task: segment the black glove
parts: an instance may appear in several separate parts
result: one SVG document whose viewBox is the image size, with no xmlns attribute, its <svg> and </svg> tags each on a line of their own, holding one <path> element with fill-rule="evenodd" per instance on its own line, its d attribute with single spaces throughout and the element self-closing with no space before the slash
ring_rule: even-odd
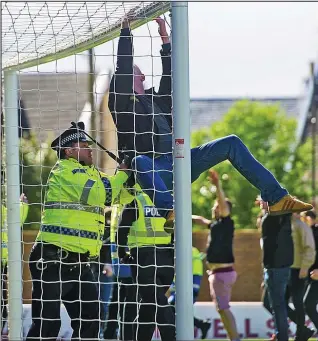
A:
<svg viewBox="0 0 318 341">
<path fill-rule="evenodd" d="M 118 246 L 118 251 L 117 249 L 119 259 L 120 259 L 124 258 L 127 253 L 126 252 L 126 247 L 120 246 Z"/>
<path fill-rule="evenodd" d="M 125 184 L 126 189 L 130 192 L 131 189 L 133 191 L 134 189 L 133 188 L 136 182 L 135 179 L 135 175 L 133 172 L 128 179 Z"/>
<path fill-rule="evenodd" d="M 131 255 L 127 253 L 125 253 L 125 256 L 121 258 L 118 259 L 120 259 L 120 263 L 123 264 L 131 264 L 133 263 L 133 259 Z"/>
<path fill-rule="evenodd" d="M 122 163 L 124 163 L 130 170 L 131 168 L 131 164 L 132 160 L 131 157 L 126 154 L 124 154 L 124 157 L 122 159 Z"/>
</svg>

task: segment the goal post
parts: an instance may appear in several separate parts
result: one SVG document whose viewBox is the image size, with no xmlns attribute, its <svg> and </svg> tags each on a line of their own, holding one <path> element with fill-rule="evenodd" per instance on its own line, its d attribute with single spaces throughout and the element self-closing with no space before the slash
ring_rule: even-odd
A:
<svg viewBox="0 0 318 341">
<path fill-rule="evenodd" d="M 43 64 L 78 54 L 118 38 L 120 31 L 122 18 L 127 15 L 131 18 L 131 29 L 136 29 L 171 9 L 172 35 L 172 58 L 173 144 L 174 200 L 174 205 L 176 216 L 175 238 L 176 252 L 176 318 L 177 340 L 193 340 L 192 257 L 191 193 L 190 138 L 189 49 L 188 14 L 188 3 L 175 1 L 169 2 L 52 2 L 8 2 L 2 2 L 2 61 L 4 102 L 3 106 L 5 150 L 6 197 L 4 201 L 7 208 L 8 247 L 9 281 L 9 340 L 23 340 L 23 309 L 22 300 L 23 284 L 22 273 L 23 257 L 20 246 L 21 240 L 19 197 L 20 193 L 20 140 L 18 134 L 19 92 L 20 86 L 17 74 L 28 68 L 37 67 Z M 40 92 L 41 88 L 32 90 Z M 114 55 L 117 53 L 114 45 Z M 41 195 L 41 202 L 36 204 L 43 204 Z"/>
<path fill-rule="evenodd" d="M 18 136 L 18 81 L 16 71 L 4 71 L 4 97 L 5 119 L 5 144 L 6 148 L 5 152 L 6 170 L 6 192 L 7 198 L 6 202 L 7 212 L 6 227 L 8 231 L 8 259 L 8 274 L 10 279 L 8 282 L 8 293 L 9 291 L 8 300 L 9 304 L 8 319 L 10 322 L 10 339 L 15 340 L 21 340 L 22 336 L 22 269 L 21 236 L 19 207 L 20 187 L 19 137 Z M 5 227 L 1 225 L 1 230 Z"/>
<path fill-rule="evenodd" d="M 192 209 L 191 192 L 191 169 L 190 140 L 190 101 L 189 78 L 189 43 L 188 20 L 188 2 L 172 2 L 172 54 L 173 102 L 173 114 L 174 126 L 173 130 L 174 144 L 174 191 L 175 199 L 174 204 L 176 217 L 175 220 L 175 233 L 176 260 L 175 264 L 176 278 L 176 322 L 177 340 L 192 340 L 194 335 L 193 320 L 192 245 L 192 226 L 191 213 Z"/>
</svg>

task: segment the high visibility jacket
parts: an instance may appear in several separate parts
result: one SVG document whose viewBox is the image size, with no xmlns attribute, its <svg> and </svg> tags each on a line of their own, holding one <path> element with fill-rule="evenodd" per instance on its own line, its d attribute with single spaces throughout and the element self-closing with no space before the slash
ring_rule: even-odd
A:
<svg viewBox="0 0 318 341">
<path fill-rule="evenodd" d="M 135 197 L 125 188 L 123 188 L 112 208 L 110 228 L 111 255 L 113 268 L 113 271 L 115 275 L 121 278 L 126 277 L 124 278 L 131 277 L 130 265 L 124 264 L 119 264 L 118 249 L 118 240 L 116 240 L 116 234 L 118 230 L 119 222 L 122 213 L 125 205 L 131 203 Z M 134 184 L 134 189 L 141 190 L 140 186 L 138 184 Z"/>
<path fill-rule="evenodd" d="M 166 245 L 171 243 L 171 235 L 164 231 L 164 225 L 166 220 L 160 216 L 157 209 L 149 197 L 146 193 L 139 191 L 136 196 L 135 199 L 137 203 L 138 211 L 138 219 L 133 222 L 129 232 L 128 239 L 128 245 L 130 249 L 135 247 L 161 245 Z"/>
<path fill-rule="evenodd" d="M 98 256 L 101 248 L 104 231 L 105 218 L 104 215 L 104 207 L 112 205 L 128 177 L 126 173 L 122 171 L 118 171 L 113 177 L 100 172 L 93 166 L 84 166 L 74 159 L 64 159 L 58 161 L 51 171 L 47 184 L 47 189 L 40 230 L 37 237 L 37 241 L 44 241 L 72 252 L 83 253 L 89 252 L 90 256 Z"/>
<path fill-rule="evenodd" d="M 194 296 L 198 294 L 199 292 L 201 281 L 203 274 L 203 264 L 202 260 L 206 256 L 197 249 L 198 248 L 192 247 L 192 261 L 193 281 L 193 292 Z M 175 278 L 170 288 L 170 292 L 173 293 L 175 292 Z"/>
<path fill-rule="evenodd" d="M 3 205 L 2 204 L 1 211 L 2 209 L 1 234 L 1 260 L 3 265 L 7 264 L 8 258 L 8 234 L 6 218 L 7 214 L 7 208 Z M 27 217 L 29 208 L 28 204 L 24 202 L 20 202 L 20 219 L 21 225 L 23 225 Z"/>
<path fill-rule="evenodd" d="M 193 247 L 192 248 L 192 261 L 193 275 L 203 276 L 203 264 L 202 259 L 203 261 L 204 256 L 197 248 Z"/>
</svg>

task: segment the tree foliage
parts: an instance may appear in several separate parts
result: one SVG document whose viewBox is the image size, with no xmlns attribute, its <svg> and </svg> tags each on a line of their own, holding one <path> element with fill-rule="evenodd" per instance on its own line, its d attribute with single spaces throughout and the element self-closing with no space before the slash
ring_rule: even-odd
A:
<svg viewBox="0 0 318 341">
<path fill-rule="evenodd" d="M 267 168 L 272 172 L 280 183 L 292 194 L 306 200 L 310 199 L 310 181 L 306 174 L 310 168 L 310 151 L 311 145 L 309 141 L 297 147 L 293 154 L 297 121 L 293 118 L 287 117 L 280 106 L 263 104 L 259 102 L 244 100 L 236 103 L 223 118 L 222 120 L 209 127 L 197 131 L 192 134 L 192 147 L 205 143 L 211 140 L 233 134 L 241 138 L 253 155 Z M 234 204 L 233 215 L 237 228 L 255 228 L 256 214 L 260 211 L 254 204 L 258 191 L 226 160 L 215 167 L 223 180 L 222 184 L 226 194 Z M 215 197 L 210 184 L 207 180 L 207 174 L 205 171 L 192 186 L 192 205 L 193 213 L 209 217 L 212 203 Z"/>
</svg>

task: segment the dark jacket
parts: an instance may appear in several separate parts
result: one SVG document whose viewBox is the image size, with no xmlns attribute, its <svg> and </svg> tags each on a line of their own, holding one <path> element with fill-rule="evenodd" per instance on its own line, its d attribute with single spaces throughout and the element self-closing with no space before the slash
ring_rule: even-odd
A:
<svg viewBox="0 0 318 341">
<path fill-rule="evenodd" d="M 309 271 L 309 275 L 311 271 L 315 269 L 318 269 L 318 224 L 315 224 L 311 226 L 311 227 L 313 234 L 315 242 L 316 252 L 316 256 L 314 264 L 310 267 Z"/>
<path fill-rule="evenodd" d="M 109 100 L 108 105 L 117 129 L 118 141 L 118 150 L 120 154 L 124 153 L 132 157 L 136 156 L 135 151 L 139 154 L 144 154 L 153 155 L 148 151 L 155 151 L 158 135 L 153 135 L 158 132 L 158 128 L 154 123 L 154 118 L 152 112 L 144 102 L 144 97 L 133 93 L 133 52 L 132 35 L 129 28 L 123 28 L 121 32 L 118 45 L 116 71 L 111 81 L 109 93 Z M 152 88 L 146 91 L 147 96 L 154 101 L 166 118 L 171 128 L 172 124 L 171 110 L 172 106 L 171 91 L 171 48 L 170 44 L 164 44 L 161 51 L 162 67 L 162 75 L 158 93 Z"/>
<path fill-rule="evenodd" d="M 263 217 L 262 221 L 262 225 L 263 253 L 263 264 L 265 269 L 277 268 L 290 267 L 293 263 L 294 255 L 292 235 L 291 224 L 291 214 L 272 216 L 267 214 Z"/>
</svg>

